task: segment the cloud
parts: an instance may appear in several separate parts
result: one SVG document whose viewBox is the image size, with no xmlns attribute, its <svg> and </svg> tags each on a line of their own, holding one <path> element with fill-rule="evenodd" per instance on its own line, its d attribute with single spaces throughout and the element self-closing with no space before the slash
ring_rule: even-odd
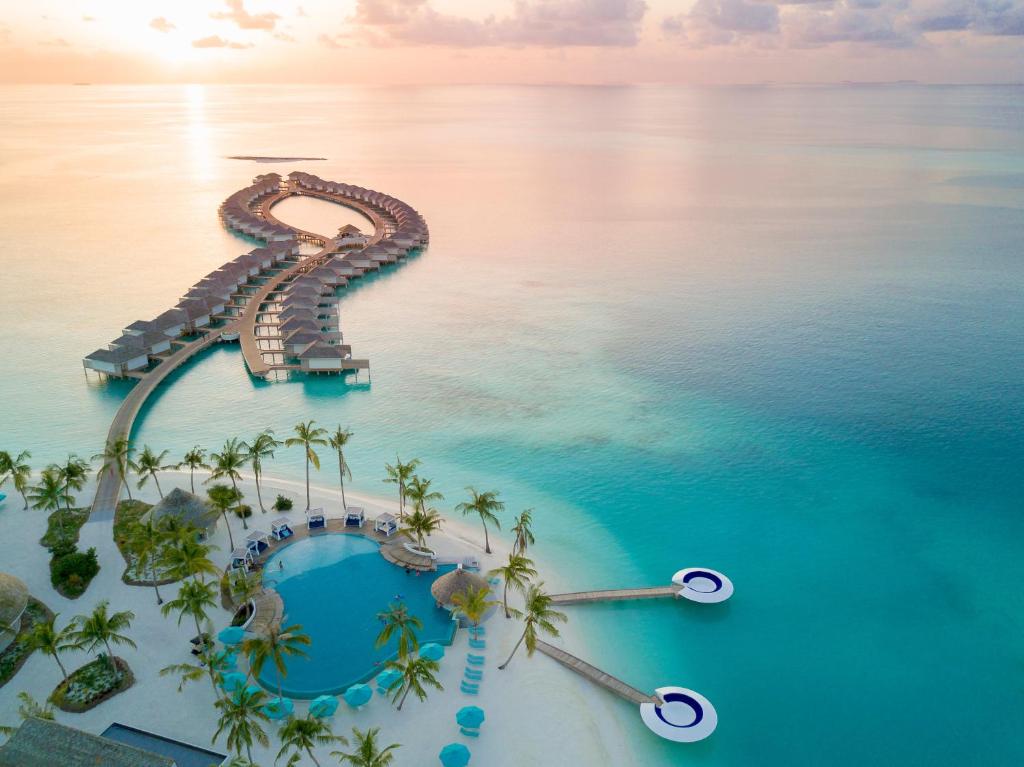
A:
<svg viewBox="0 0 1024 767">
<path fill-rule="evenodd" d="M 62 37 L 58 37 L 45 41 L 41 41 L 41 45 L 49 47 L 60 47 L 62 48 L 71 47 L 71 43 Z"/>
<path fill-rule="evenodd" d="M 336 35 L 320 34 L 317 38 L 318 43 L 328 48 L 335 49 L 340 49 L 345 47 L 341 41 L 344 37 L 343 35 Z"/>
<path fill-rule="evenodd" d="M 296 42 L 296 38 L 291 35 L 287 33 L 282 31 L 283 32 L 275 32 L 273 36 L 276 39 L 286 42 L 292 43 Z"/>
<path fill-rule="evenodd" d="M 297 6 L 296 17 L 307 17 L 308 15 L 303 6 Z"/>
<path fill-rule="evenodd" d="M 914 43 L 914 35 L 912 31 L 902 29 L 894 15 L 873 9 L 864 10 L 847 0 L 826 11 L 815 10 L 795 15 L 784 31 L 791 47 L 816 47 L 845 42 L 868 44 L 892 47 L 907 47 Z"/>
<path fill-rule="evenodd" d="M 252 14 L 245 10 L 243 0 L 224 0 L 229 10 L 225 12 L 215 12 L 210 14 L 210 18 L 233 21 L 240 29 L 249 30 L 273 30 L 281 17 L 277 13 L 271 12 Z"/>
<path fill-rule="evenodd" d="M 513 47 L 569 47 L 573 46 L 628 47 L 638 44 L 640 27 L 648 6 L 644 0 L 516 0 L 510 14 L 498 17 L 493 16 L 480 20 L 436 11 L 429 0 L 357 0 L 354 21 L 378 44 L 434 45 L 460 47 L 504 46 Z"/>
<path fill-rule="evenodd" d="M 689 12 L 664 19 L 661 25 L 662 31 L 671 36 L 679 37 L 695 47 L 730 44 L 744 38 L 773 35 L 778 32 L 780 15 L 776 4 L 746 0 L 698 0 Z"/>
<path fill-rule="evenodd" d="M 158 17 L 151 20 L 149 24 L 150 27 L 162 33 L 167 33 L 175 29 L 175 25 L 163 17 Z"/>
<path fill-rule="evenodd" d="M 202 49 L 219 48 L 244 49 L 253 47 L 252 43 L 241 43 L 227 40 L 217 35 L 212 35 L 192 41 L 192 47 Z"/>
</svg>

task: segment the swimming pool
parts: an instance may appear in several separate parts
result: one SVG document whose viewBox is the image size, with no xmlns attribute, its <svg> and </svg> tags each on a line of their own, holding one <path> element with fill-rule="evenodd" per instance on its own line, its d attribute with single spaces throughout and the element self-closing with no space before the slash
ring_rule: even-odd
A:
<svg viewBox="0 0 1024 767">
<path fill-rule="evenodd" d="M 286 662 L 287 674 L 282 684 L 285 697 L 312 698 L 322 694 L 338 694 L 354 683 L 367 681 L 382 670 L 383 663 L 397 653 L 396 640 L 378 650 L 373 646 L 382 625 L 376 616 L 400 595 L 412 614 L 422 619 L 423 629 L 419 634 L 420 642 L 450 643 L 455 626 L 447 611 L 437 608 L 429 590 L 434 579 L 450 568 L 439 568 L 439 572 L 417 576 L 387 562 L 380 556 L 377 542 L 358 535 L 344 534 L 326 534 L 300 540 L 280 550 L 269 558 L 264 569 L 264 585 L 276 589 L 284 601 L 285 625 L 299 623 L 312 639 L 307 658 L 289 658 Z M 277 672 L 269 663 L 258 680 L 269 690 L 277 691 Z"/>
</svg>

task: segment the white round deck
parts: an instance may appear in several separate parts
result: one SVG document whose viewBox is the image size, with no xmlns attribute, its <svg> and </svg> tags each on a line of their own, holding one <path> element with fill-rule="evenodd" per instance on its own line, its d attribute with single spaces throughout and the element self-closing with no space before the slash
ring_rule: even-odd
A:
<svg viewBox="0 0 1024 767">
<path fill-rule="evenodd" d="M 678 742 L 694 742 L 704 739 L 713 733 L 717 726 L 717 714 L 713 706 L 705 697 L 689 689 L 678 687 L 662 687 L 655 691 L 665 703 L 659 706 L 652 703 L 645 703 L 640 706 L 641 717 L 647 727 L 661 737 Z"/>
<path fill-rule="evenodd" d="M 717 603 L 729 599 L 733 594 L 734 588 L 730 579 L 720 572 L 707 568 L 688 568 L 679 571 L 672 577 L 672 582 L 680 587 L 679 596 L 699 603 Z"/>
</svg>

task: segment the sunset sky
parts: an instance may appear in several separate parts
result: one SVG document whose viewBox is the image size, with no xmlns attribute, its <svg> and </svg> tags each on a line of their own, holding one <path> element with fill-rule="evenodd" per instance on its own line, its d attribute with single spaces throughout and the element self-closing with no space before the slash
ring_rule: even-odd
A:
<svg viewBox="0 0 1024 767">
<path fill-rule="evenodd" d="M 915 80 L 930 82 L 1024 82 L 1024 0 L 445 0 L 89 0 L 0 0 L 0 80 L 7 82 L 68 82 L 519 83 L 714 83 Z"/>
</svg>

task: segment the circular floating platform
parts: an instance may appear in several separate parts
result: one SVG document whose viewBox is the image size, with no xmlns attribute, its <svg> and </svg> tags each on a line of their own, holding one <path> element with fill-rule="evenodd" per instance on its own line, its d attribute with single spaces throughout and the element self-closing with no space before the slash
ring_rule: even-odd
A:
<svg viewBox="0 0 1024 767">
<path fill-rule="evenodd" d="M 664 703 L 660 705 L 652 703 L 643 703 L 640 707 L 641 717 L 647 727 L 661 737 L 678 742 L 695 742 L 710 736 L 717 727 L 717 714 L 713 706 L 705 697 L 689 689 L 678 687 L 662 687 L 655 691 Z"/>
<path fill-rule="evenodd" d="M 708 568 L 689 568 L 678 571 L 672 578 L 673 583 L 682 587 L 678 595 L 689 600 L 702 603 L 716 603 L 724 601 L 730 598 L 734 591 L 733 583 L 724 574 Z"/>
</svg>

